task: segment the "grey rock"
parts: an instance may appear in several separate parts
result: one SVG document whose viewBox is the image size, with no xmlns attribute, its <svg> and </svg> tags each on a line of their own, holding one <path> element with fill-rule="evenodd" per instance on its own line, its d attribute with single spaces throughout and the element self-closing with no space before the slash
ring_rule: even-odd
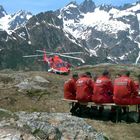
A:
<svg viewBox="0 0 140 140">
<path fill-rule="evenodd" d="M 43 90 L 47 89 L 49 82 L 49 81 L 44 78 L 40 76 L 36 76 L 32 78 L 33 77 L 31 77 L 27 79 L 25 79 L 18 84 L 14 86 L 20 89 L 18 90 L 20 91 L 27 90 L 25 91 L 30 90 Z"/>
<path fill-rule="evenodd" d="M 64 140 L 68 139 L 85 140 L 85 139 L 92 140 L 96 139 L 98 133 L 95 129 L 85 123 L 83 119 L 75 117 L 72 116 L 66 113 L 65 114 L 59 113 L 34 113 L 28 114 L 24 112 L 17 112 L 19 113 L 15 113 L 19 116 L 19 121 L 23 123 L 24 125 L 28 125 L 33 133 L 37 132 L 36 131 L 36 130 L 41 131 L 45 134 L 44 135 L 43 137 L 51 137 L 51 138 Z M 103 136 L 104 135 L 100 134 L 100 138 L 102 136 L 103 139 Z"/>
<path fill-rule="evenodd" d="M 0 140 L 39 140 L 39 139 L 34 137 L 33 135 L 26 133 L 24 133 L 20 131 L 15 129 L 11 129 L 10 127 L 10 129 L 4 128 L 2 129 L 0 129 L 0 133 L 1 131 L 0 136 Z"/>
<path fill-rule="evenodd" d="M 72 116 L 67 113 L 55 113 L 39 112 L 29 113 L 25 112 L 20 112 L 12 113 L 10 112 L 13 117 L 9 118 L 0 121 L 0 140 L 36 140 L 40 139 L 57 140 L 68 140 L 66 139 L 74 140 L 72 139 L 79 140 L 104 140 L 103 135 L 104 134 L 99 133 L 92 127 L 85 122 L 83 118 L 80 118 Z M 1 109 L 1 110 L 5 112 L 5 110 Z M 15 116 L 17 117 L 15 119 L 14 116 Z"/>
</svg>

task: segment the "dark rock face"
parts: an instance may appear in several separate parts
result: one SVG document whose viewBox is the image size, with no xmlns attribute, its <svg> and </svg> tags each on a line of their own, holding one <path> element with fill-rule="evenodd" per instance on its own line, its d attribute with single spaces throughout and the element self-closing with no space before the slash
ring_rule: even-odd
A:
<svg viewBox="0 0 140 140">
<path fill-rule="evenodd" d="M 86 0 L 81 4 L 80 5 L 80 11 L 84 13 L 90 12 L 94 12 L 94 11 L 96 7 L 95 3 L 91 0 Z"/>
<path fill-rule="evenodd" d="M 22 10 L 12 15 L 11 17 L 13 20 L 9 23 L 10 27 L 10 28 L 8 29 L 13 30 L 22 26 L 26 24 L 26 22 L 30 19 L 27 17 L 31 16 L 30 17 L 33 15 L 29 12 L 23 11 Z"/>
<path fill-rule="evenodd" d="M 0 5 L 0 18 L 4 17 L 6 14 L 7 16 L 7 14 L 2 5 Z"/>
<path fill-rule="evenodd" d="M 102 5 L 98 8 L 101 10 L 109 12 L 113 7 L 112 5 Z"/>
<path fill-rule="evenodd" d="M 80 11 L 77 4 L 75 3 L 77 2 L 73 2 L 69 3 L 63 10 L 62 8 L 61 14 L 62 12 L 62 17 L 66 20 L 74 19 L 78 19 L 80 14 Z"/>
</svg>

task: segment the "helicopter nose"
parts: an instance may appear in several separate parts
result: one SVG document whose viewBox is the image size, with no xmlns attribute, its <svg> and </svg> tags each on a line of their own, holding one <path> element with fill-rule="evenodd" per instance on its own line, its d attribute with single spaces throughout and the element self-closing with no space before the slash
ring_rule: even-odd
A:
<svg viewBox="0 0 140 140">
<path fill-rule="evenodd" d="M 69 68 L 64 67 L 63 68 L 62 66 L 61 71 L 66 72 L 70 71 L 67 69 Z"/>
</svg>

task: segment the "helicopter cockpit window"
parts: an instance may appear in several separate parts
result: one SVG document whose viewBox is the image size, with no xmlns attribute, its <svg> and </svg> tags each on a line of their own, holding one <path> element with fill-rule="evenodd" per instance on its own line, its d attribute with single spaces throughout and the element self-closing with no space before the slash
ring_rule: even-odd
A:
<svg viewBox="0 0 140 140">
<path fill-rule="evenodd" d="M 65 63 L 60 63 L 56 64 L 57 69 L 58 68 L 63 67 L 65 67 Z"/>
</svg>

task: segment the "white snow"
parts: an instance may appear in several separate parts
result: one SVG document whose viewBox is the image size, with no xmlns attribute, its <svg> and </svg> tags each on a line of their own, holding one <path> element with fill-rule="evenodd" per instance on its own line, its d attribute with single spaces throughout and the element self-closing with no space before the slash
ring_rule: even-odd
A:
<svg viewBox="0 0 140 140">
<path fill-rule="evenodd" d="M 139 22 L 139 32 L 140 30 L 140 13 L 138 13 L 137 16 L 137 18 Z M 137 64 L 140 59 L 140 50 L 139 52 L 138 57 L 136 59 L 135 64 Z M 140 43 L 136 41 L 135 41 L 138 45 L 139 49 L 140 49 Z M 136 8 L 136 7 L 135 6 L 135 8 Z M 140 10 L 140 7 L 139 8 Z"/>
<path fill-rule="evenodd" d="M 89 49 L 90 53 L 90 57 L 93 55 L 97 57 L 98 56 L 95 50 Z"/>
<path fill-rule="evenodd" d="M 65 34 L 66 37 L 72 42 L 80 46 L 81 47 L 82 47 L 80 43 L 76 42 L 76 39 L 72 38 L 70 38 L 68 33 L 66 33 L 68 32 L 64 30 Z"/>
<path fill-rule="evenodd" d="M 26 15 L 27 20 L 29 20 L 32 16 L 33 15 Z"/>
<path fill-rule="evenodd" d="M 132 51 L 130 51 L 126 53 L 119 57 L 121 59 L 119 60 L 124 60 L 128 55 L 132 53 Z"/>
<path fill-rule="evenodd" d="M 120 10 L 113 8 L 109 11 L 109 15 L 110 13 L 113 17 L 114 18 L 119 18 L 125 16 L 134 15 L 135 17 L 135 13 L 131 11 L 125 10 L 120 11 Z"/>
<path fill-rule="evenodd" d="M 26 31 L 29 39 L 30 39 L 30 35 L 28 31 L 28 28 L 25 26 Z"/>
<path fill-rule="evenodd" d="M 36 22 L 36 25 L 40 25 L 40 23 L 38 22 Z"/>
<path fill-rule="evenodd" d="M 10 25 L 9 27 L 9 21 L 11 18 L 11 16 L 9 15 L 7 15 L 1 18 L 0 19 L 0 29 L 7 31 L 9 33 L 8 27 L 9 29 Z"/>
<path fill-rule="evenodd" d="M 67 5 L 67 6 L 62 9 L 64 10 L 69 10 L 69 8 L 77 8 L 77 6 L 73 4 L 71 4 Z"/>
<path fill-rule="evenodd" d="M 115 60 L 117 60 L 117 58 L 112 56 L 107 56 L 107 59 L 111 60 L 112 62 L 119 63 Z"/>
<path fill-rule="evenodd" d="M 139 10 L 140 10 L 140 4 L 139 3 L 137 4 L 132 7 L 127 9 L 127 11 L 130 11 L 135 12 Z"/>
<path fill-rule="evenodd" d="M 80 21 L 82 25 L 83 24 L 89 26 L 95 26 L 93 24 L 100 22 L 106 21 L 105 22 L 109 20 L 110 17 L 108 13 L 104 11 L 100 10 L 98 9 L 100 8 L 96 8 L 94 12 L 92 13 L 83 14 L 84 18 L 80 20 L 82 21 Z"/>
<path fill-rule="evenodd" d="M 25 11 L 25 14 L 23 11 L 19 11 L 13 15 L 6 15 L 6 13 L 4 17 L 0 18 L 0 28 L 1 30 L 5 30 L 8 34 L 10 34 L 14 31 L 9 29 L 10 28 L 10 24 L 15 21 L 15 19 L 19 16 L 21 19 L 26 18 L 27 20 L 31 18 L 33 16 L 29 14 L 28 15 Z M 17 23 L 17 27 L 15 29 L 19 28 L 19 26 L 21 26 L 25 24 L 26 23 L 21 24 Z"/>
<path fill-rule="evenodd" d="M 100 49 L 101 48 L 101 44 L 99 45 L 98 45 L 93 49 L 96 51 Z"/>
<path fill-rule="evenodd" d="M 116 14 L 120 12 L 116 9 L 111 9 L 111 11 L 109 13 L 105 11 L 101 10 L 98 8 L 96 8 L 94 12 L 90 13 L 82 14 L 83 18 L 80 18 L 79 22 L 77 23 L 74 22 L 74 20 L 64 20 L 63 18 L 64 25 L 64 29 L 68 31 L 76 38 L 87 39 L 91 32 L 89 28 L 91 27 L 97 30 L 98 31 L 103 31 L 107 33 L 108 34 L 113 34 L 114 37 L 117 38 L 115 34 L 119 31 L 128 30 L 130 30 L 130 25 L 122 22 L 112 18 L 111 19 L 112 15 L 110 14 Z M 130 14 L 130 13 L 131 12 L 127 13 Z"/>
<path fill-rule="evenodd" d="M 83 19 L 81 19 L 81 24 L 83 24 L 87 26 L 94 27 L 96 28 L 94 29 L 101 31 L 105 31 L 109 33 L 116 33 L 120 30 L 125 30 L 131 27 L 129 26 L 131 25 L 125 24 L 123 22 L 111 19 L 110 18 L 109 12 L 108 14 L 106 11 L 100 10 L 98 9 L 100 8 L 96 8 L 94 13 L 89 13 L 85 14 Z"/>
<path fill-rule="evenodd" d="M 17 35 L 24 40 L 26 40 L 25 36 L 24 38 L 21 34 Z"/>
<path fill-rule="evenodd" d="M 31 41 L 28 41 L 29 46 L 31 43 Z"/>
<path fill-rule="evenodd" d="M 135 64 L 137 64 L 140 58 L 140 51 L 139 52 L 139 53 L 136 59 Z M 140 43 L 136 41 L 134 42 L 137 43 L 139 48 L 140 49 Z"/>
</svg>

